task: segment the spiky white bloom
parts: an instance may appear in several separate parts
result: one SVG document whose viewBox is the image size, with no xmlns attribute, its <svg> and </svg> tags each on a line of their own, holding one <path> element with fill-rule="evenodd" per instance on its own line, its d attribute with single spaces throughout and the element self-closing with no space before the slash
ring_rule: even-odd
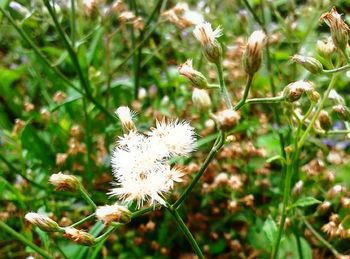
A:
<svg viewBox="0 0 350 259">
<path fill-rule="evenodd" d="M 117 196 L 126 203 L 137 202 L 137 206 L 140 207 L 145 203 L 153 204 L 157 203 L 165 205 L 163 196 L 174 187 L 174 182 L 182 182 L 181 177 L 185 174 L 179 169 L 171 168 L 167 161 L 170 158 L 177 155 L 186 155 L 194 149 L 195 140 L 193 128 L 186 122 L 173 121 L 168 123 L 162 122 L 157 122 L 157 127 L 153 129 L 145 135 L 132 131 L 119 138 L 118 142 L 118 146 L 113 152 L 111 162 L 114 175 L 116 181 L 113 185 L 117 186 L 111 190 L 109 194 L 113 196 Z"/>
<path fill-rule="evenodd" d="M 202 22 L 204 23 L 197 24 L 193 32 L 193 33 L 196 38 L 201 44 L 203 46 L 212 45 L 218 37 L 222 36 L 222 29 L 219 27 L 217 27 L 214 31 L 212 28 L 211 24 L 208 22 Z"/>
<path fill-rule="evenodd" d="M 151 129 L 151 130 L 148 134 L 151 140 L 160 144 L 164 144 L 169 153 L 172 156 L 183 155 L 187 155 L 193 151 L 195 147 L 195 136 L 194 129 L 190 126 L 188 122 L 175 120 L 176 121 L 169 121 L 167 124 L 164 120 L 162 121 L 156 121 L 156 128 Z"/>
</svg>

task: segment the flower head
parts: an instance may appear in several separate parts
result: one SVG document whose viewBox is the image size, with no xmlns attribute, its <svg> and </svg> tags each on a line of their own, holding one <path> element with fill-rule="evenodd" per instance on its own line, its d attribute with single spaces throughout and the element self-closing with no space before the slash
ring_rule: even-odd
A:
<svg viewBox="0 0 350 259">
<path fill-rule="evenodd" d="M 179 74 L 187 78 L 195 87 L 202 88 L 207 88 L 208 84 L 207 80 L 203 74 L 193 68 L 192 62 L 191 58 L 184 63 L 182 64 L 178 67 Z"/>
<path fill-rule="evenodd" d="M 304 56 L 297 54 L 296 54 L 292 56 L 291 60 L 299 64 L 300 64 L 306 69 L 312 73 L 316 74 L 317 73 L 321 73 L 323 69 L 323 67 L 321 63 L 316 59 L 312 57 Z"/>
<path fill-rule="evenodd" d="M 87 246 L 91 246 L 95 244 L 96 242 L 95 238 L 90 234 L 84 231 L 71 227 L 67 227 L 66 229 L 65 227 L 65 232 L 64 236 L 68 239 L 79 244 Z"/>
<path fill-rule="evenodd" d="M 321 17 L 322 20 L 330 27 L 332 39 L 333 39 L 334 45 L 342 51 L 345 51 L 348 43 L 348 39 L 349 29 L 348 25 L 342 20 L 341 16 L 337 11 L 335 7 L 333 7 L 330 12 L 324 13 Z"/>
<path fill-rule="evenodd" d="M 122 126 L 124 132 L 128 132 L 136 128 L 133 122 L 133 115 L 129 108 L 125 106 L 120 106 L 115 112 L 121 122 Z"/>
<path fill-rule="evenodd" d="M 156 203 L 166 205 L 163 196 L 173 188 L 175 182 L 181 182 L 184 174 L 181 170 L 175 168 L 171 168 L 167 160 L 173 156 L 186 155 L 193 151 L 195 143 L 194 130 L 187 122 L 171 121 L 167 123 L 163 120 L 162 122 L 157 122 L 156 128 L 152 128 L 146 135 L 131 131 L 118 139 L 118 145 L 113 152 L 111 161 L 114 175 L 116 181 L 113 185 L 117 186 L 111 190 L 109 194 L 117 196 L 126 203 L 137 202 L 137 206 L 140 207 L 145 203 L 153 204 Z"/>
<path fill-rule="evenodd" d="M 113 221 L 124 223 L 126 223 L 130 222 L 131 218 L 131 213 L 127 208 L 127 207 L 116 204 L 112 205 L 109 205 L 101 206 L 96 209 L 96 217 L 100 220 L 101 220 L 106 224 L 107 224 Z"/>
<path fill-rule="evenodd" d="M 32 224 L 37 226 L 42 230 L 48 232 L 54 232 L 59 231 L 60 228 L 56 222 L 50 218 L 45 215 L 40 214 L 32 212 L 30 212 L 25 215 L 25 219 L 31 223 Z"/>
<path fill-rule="evenodd" d="M 195 88 L 193 89 L 192 98 L 193 103 L 198 109 L 203 110 L 208 110 L 211 106 L 211 100 L 209 95 L 207 91 L 202 89 Z"/>
<path fill-rule="evenodd" d="M 74 191 L 79 189 L 80 184 L 78 180 L 75 176 L 71 175 L 67 175 L 60 173 L 50 175 L 49 182 L 57 188 L 54 189 L 59 190 Z"/>
<path fill-rule="evenodd" d="M 220 61 L 222 52 L 221 46 L 219 44 L 216 39 L 222 35 L 222 29 L 218 26 L 214 31 L 212 28 L 211 24 L 207 22 L 202 22 L 204 23 L 197 24 L 193 32 L 193 33 L 197 40 L 201 43 L 203 50 L 204 55 L 205 55 L 208 60 L 209 61 L 213 63 L 217 63 Z"/>
<path fill-rule="evenodd" d="M 245 72 L 251 75 L 257 72 L 261 65 L 262 59 L 262 50 L 266 42 L 266 36 L 264 32 L 260 30 L 256 31 L 254 31 L 250 36 L 247 43 L 246 49 L 243 56 L 243 61 Z"/>
</svg>

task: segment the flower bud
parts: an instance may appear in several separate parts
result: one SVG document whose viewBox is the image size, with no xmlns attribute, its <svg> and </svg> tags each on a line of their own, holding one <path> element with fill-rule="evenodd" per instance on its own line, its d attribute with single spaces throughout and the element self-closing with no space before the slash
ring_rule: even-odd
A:
<svg viewBox="0 0 350 259">
<path fill-rule="evenodd" d="M 185 63 L 180 65 L 178 68 L 178 72 L 183 76 L 187 78 L 192 84 L 192 85 L 201 89 L 206 88 L 208 87 L 208 83 L 207 80 L 204 75 L 200 72 L 194 69 L 193 70 L 192 60 L 190 59 L 185 62 Z"/>
<path fill-rule="evenodd" d="M 122 206 L 117 204 L 113 204 L 115 205 L 109 205 L 101 206 L 96 209 L 96 217 L 100 220 L 101 220 L 106 224 L 108 224 L 113 221 L 123 223 L 127 223 L 131 221 L 131 215 L 132 213 L 124 206 Z"/>
<path fill-rule="evenodd" d="M 53 220 L 48 217 L 47 216 L 32 212 L 25 214 L 25 219 L 31 223 L 32 224 L 37 226 L 42 230 L 48 232 L 56 232 L 60 230 L 60 228 L 58 224 Z"/>
<path fill-rule="evenodd" d="M 312 57 L 309 57 L 296 54 L 290 59 L 295 62 L 302 65 L 302 66 L 310 72 L 314 74 L 320 73 L 323 71 L 323 67 L 321 63 L 316 59 Z"/>
<path fill-rule="evenodd" d="M 243 55 L 243 65 L 245 70 L 247 74 L 252 75 L 258 71 L 261 65 L 262 59 L 262 50 L 265 44 L 266 40 L 266 36 L 264 32 L 262 31 L 254 31 L 249 37 L 245 51 Z"/>
<path fill-rule="evenodd" d="M 305 81 L 301 80 L 289 84 L 284 88 L 283 92 L 283 96 L 290 102 L 294 102 L 300 99 L 302 95 L 304 92 L 311 93 L 313 94 L 311 95 L 315 95 L 317 94 L 311 92 L 315 90 L 314 89 L 313 83 L 309 82 L 311 81 Z M 315 99 L 318 97 L 314 96 L 311 98 Z"/>
<path fill-rule="evenodd" d="M 307 91 L 308 99 L 309 97 L 310 101 L 315 102 L 315 103 L 318 102 L 319 98 L 320 100 L 320 94 L 315 90 L 309 90 L 311 91 Z"/>
<path fill-rule="evenodd" d="M 115 112 L 121 122 L 122 127 L 124 132 L 127 133 L 132 130 L 135 130 L 136 128 L 132 119 L 133 116 L 129 108 L 125 106 L 121 106 Z"/>
<path fill-rule="evenodd" d="M 196 26 L 193 32 L 193 33 L 197 40 L 201 43 L 203 50 L 204 55 L 205 55 L 209 62 L 211 62 L 217 64 L 220 62 L 221 57 L 222 53 L 222 49 L 220 45 L 216 39 L 222 35 L 222 31 L 220 27 L 219 27 L 213 31 L 211 24 L 207 22 L 206 22 L 196 25 Z"/>
<path fill-rule="evenodd" d="M 326 41 L 318 40 L 316 46 L 317 51 L 319 55 L 325 58 L 329 58 L 334 52 L 335 51 L 335 47 L 331 37 L 329 37 Z"/>
<path fill-rule="evenodd" d="M 64 237 L 68 239 L 81 245 L 89 246 L 93 246 L 96 242 L 95 238 L 90 234 L 84 231 L 71 227 L 68 227 L 64 229 L 65 231 Z"/>
<path fill-rule="evenodd" d="M 239 121 L 240 117 L 239 113 L 238 112 L 231 109 L 227 109 L 222 111 L 221 111 L 217 114 L 216 118 L 218 125 L 220 129 L 227 130 L 231 129 L 235 126 L 236 126 Z"/>
<path fill-rule="evenodd" d="M 333 106 L 332 110 L 337 114 L 339 118 L 345 121 L 350 122 L 350 109 L 344 105 L 340 104 Z"/>
<path fill-rule="evenodd" d="M 209 95 L 207 91 L 201 89 L 195 88 L 193 89 L 192 98 L 193 104 L 200 110 L 206 110 L 210 109 L 211 105 L 211 100 Z"/>
<path fill-rule="evenodd" d="M 332 122 L 330 117 L 327 111 L 323 110 L 322 110 L 319 115 L 319 120 L 321 128 L 326 131 L 330 130 L 332 126 Z"/>
<path fill-rule="evenodd" d="M 339 50 L 344 51 L 345 51 L 348 43 L 348 39 L 349 29 L 348 25 L 342 20 L 341 16 L 337 11 L 335 7 L 333 7 L 330 12 L 324 13 L 321 17 L 322 20 L 330 27 L 332 39 L 334 44 Z"/>
<path fill-rule="evenodd" d="M 330 97 L 328 98 L 332 100 L 337 104 L 341 104 L 345 105 L 345 101 L 343 97 L 342 96 L 338 94 L 336 90 L 332 89 L 330 92 L 328 97 Z"/>
<path fill-rule="evenodd" d="M 50 175 L 49 182 L 53 185 L 55 186 L 55 190 L 62 191 L 75 191 L 79 189 L 80 185 L 80 183 L 76 177 L 72 175 L 68 175 L 62 174 L 61 172 L 59 173 Z"/>
</svg>

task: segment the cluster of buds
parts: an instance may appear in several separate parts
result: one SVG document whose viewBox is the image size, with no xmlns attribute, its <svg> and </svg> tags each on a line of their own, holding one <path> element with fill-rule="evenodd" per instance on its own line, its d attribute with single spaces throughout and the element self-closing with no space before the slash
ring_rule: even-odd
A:
<svg viewBox="0 0 350 259">
<path fill-rule="evenodd" d="M 123 223 L 127 223 L 131 221 L 131 213 L 127 208 L 127 207 L 116 204 L 112 205 L 109 205 L 101 206 L 96 209 L 96 216 L 99 220 L 103 221 L 106 225 L 113 221 Z"/>
<path fill-rule="evenodd" d="M 203 52 L 208 61 L 215 64 L 219 64 L 221 62 L 222 50 L 222 49 L 219 43 L 216 39 L 222 35 L 222 29 L 219 27 L 214 30 L 212 28 L 211 24 L 207 22 L 203 22 L 203 23 L 197 25 L 194 30 L 193 33 L 197 40 L 200 42 L 202 46 Z"/>
<path fill-rule="evenodd" d="M 320 96 L 318 92 L 314 89 L 314 85 L 313 83 L 309 81 L 300 80 L 289 84 L 285 87 L 283 91 L 283 95 L 289 103 L 290 102 L 294 102 L 299 100 L 304 92 L 306 92 L 308 96 L 308 97 L 312 102 L 316 102 L 319 100 Z"/>
<path fill-rule="evenodd" d="M 335 7 L 333 7 L 330 12 L 324 13 L 321 17 L 322 20 L 330 27 L 332 39 L 334 44 L 339 50 L 344 51 L 346 50 L 348 43 L 349 28 L 347 24 L 342 20 L 341 16 L 337 11 Z"/>
<path fill-rule="evenodd" d="M 190 81 L 193 86 L 198 88 L 203 89 L 208 88 L 208 83 L 206 77 L 200 72 L 194 69 L 193 68 L 192 60 L 190 59 L 184 63 L 179 66 L 178 69 L 179 74 L 185 77 Z"/>
<path fill-rule="evenodd" d="M 309 57 L 296 54 L 291 59 L 292 61 L 302 65 L 302 66 L 310 72 L 314 74 L 320 73 L 323 71 L 323 67 L 321 63 L 316 59 L 312 57 Z"/>
<path fill-rule="evenodd" d="M 245 51 L 243 55 L 243 65 L 245 70 L 247 74 L 252 75 L 256 73 L 259 69 L 261 65 L 262 61 L 262 52 L 264 45 L 265 47 L 266 40 L 266 36 L 264 32 L 260 30 L 258 31 L 254 31 L 249 37 Z"/>
</svg>

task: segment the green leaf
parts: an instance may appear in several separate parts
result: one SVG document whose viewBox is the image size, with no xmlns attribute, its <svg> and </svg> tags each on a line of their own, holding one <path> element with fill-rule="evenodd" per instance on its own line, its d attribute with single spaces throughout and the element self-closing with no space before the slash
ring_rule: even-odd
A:
<svg viewBox="0 0 350 259">
<path fill-rule="evenodd" d="M 290 209 L 296 207 L 305 207 L 310 206 L 315 204 L 319 204 L 322 202 L 312 197 L 304 197 L 299 199 L 296 202 L 291 205 L 290 205 L 288 209 Z"/>
<path fill-rule="evenodd" d="M 276 224 L 272 218 L 273 217 L 269 216 L 264 223 L 263 228 L 263 232 L 266 238 L 269 242 L 270 245 L 274 244 L 277 234 L 277 228 Z"/>
</svg>

